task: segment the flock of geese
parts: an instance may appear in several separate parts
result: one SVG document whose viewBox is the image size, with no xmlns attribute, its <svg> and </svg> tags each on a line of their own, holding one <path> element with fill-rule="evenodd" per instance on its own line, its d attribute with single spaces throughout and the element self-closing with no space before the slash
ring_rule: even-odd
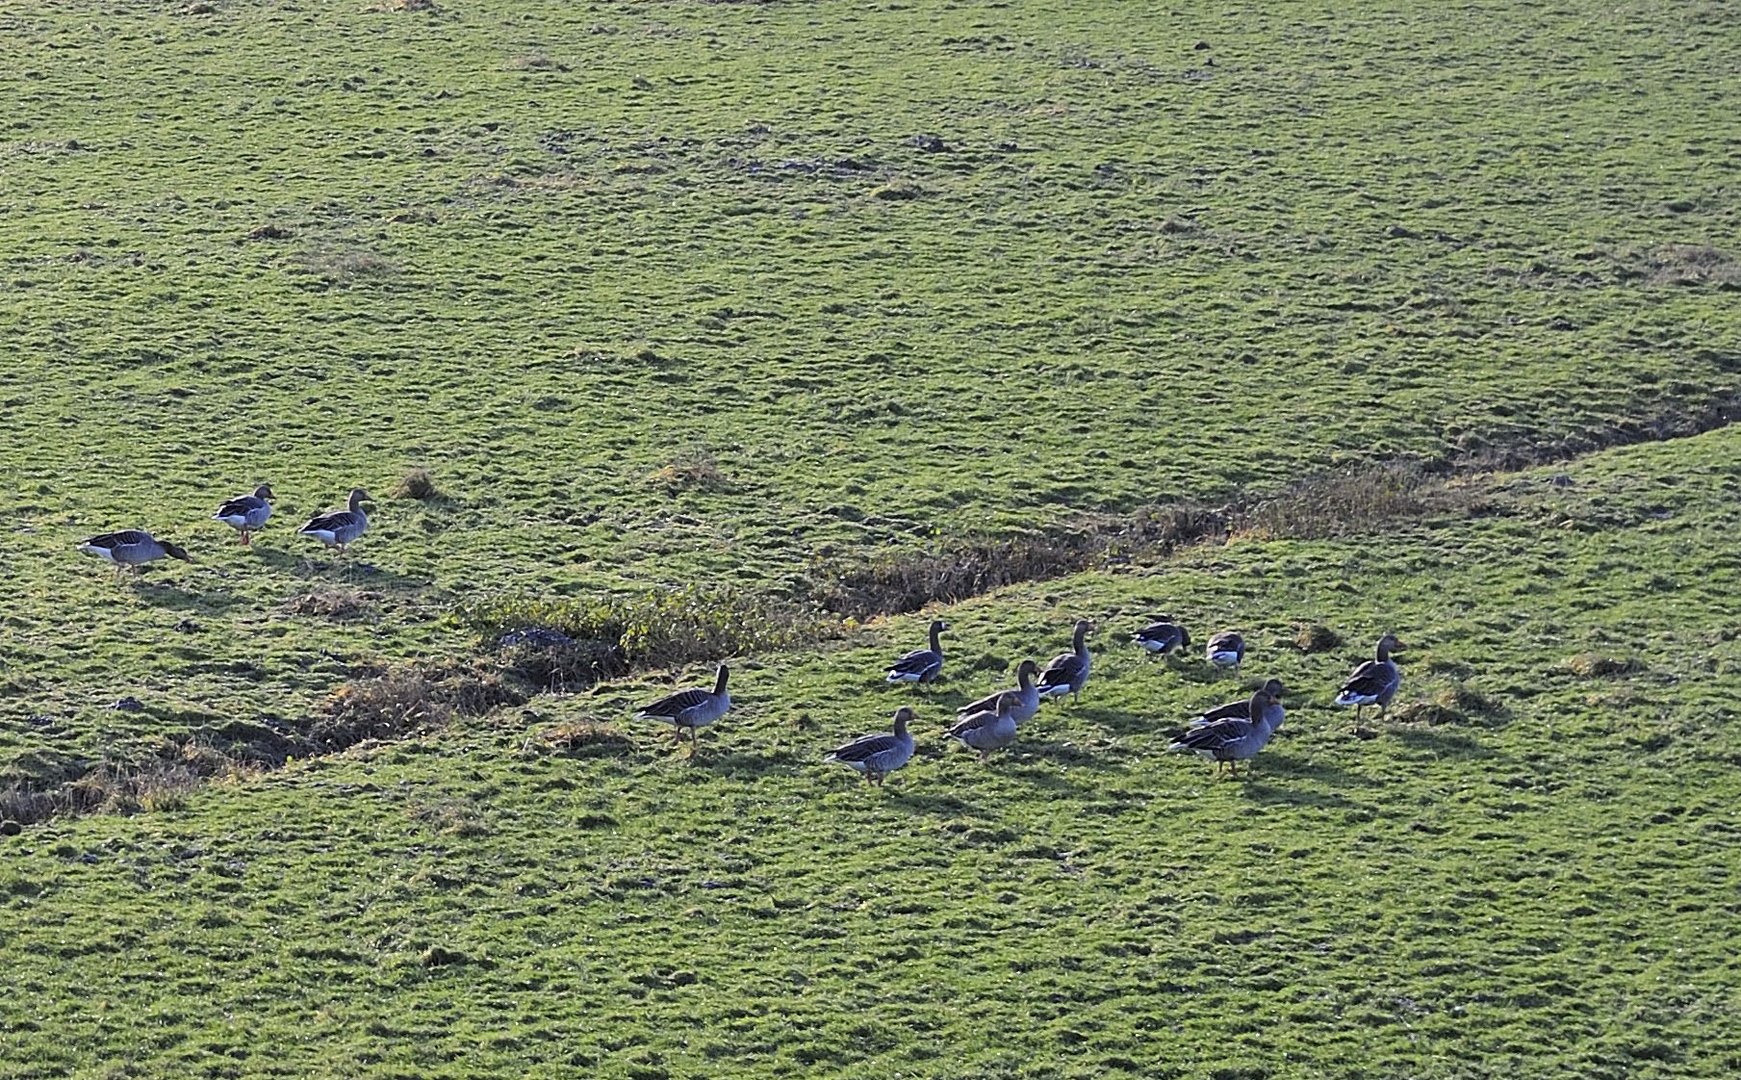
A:
<svg viewBox="0 0 1741 1080">
<path fill-rule="evenodd" d="M 80 542 L 77 550 L 111 563 L 119 575 L 130 570 L 136 574 L 141 566 L 167 557 L 189 562 L 194 561 L 185 549 L 173 542 L 158 538 L 145 530 L 129 529 L 95 535 Z M 370 499 L 364 489 L 356 488 L 350 492 L 346 509 L 316 514 L 297 533 L 319 540 L 328 548 L 343 551 L 366 532 L 369 522 L 362 505 Z M 251 493 L 238 496 L 222 503 L 213 518 L 238 531 L 241 545 L 249 545 L 253 533 L 261 529 L 272 515 L 271 500 L 275 497 L 269 485 L 262 484 Z"/>
<path fill-rule="evenodd" d="M 984 758 L 1015 743 L 1020 726 L 1037 715 L 1043 699 L 1069 697 L 1078 702 L 1092 669 L 1092 656 L 1086 644 L 1093 625 L 1084 618 L 1074 624 L 1072 649 L 1055 657 L 1043 668 L 1028 658 L 1017 665 L 1017 684 L 962 707 L 947 734 Z M 1239 763 L 1252 761 L 1282 724 L 1284 685 L 1270 678 L 1250 698 L 1230 702 L 1192 718 L 1167 750 L 1195 753 L 1237 777 Z M 895 711 L 892 731 L 863 735 L 832 750 L 823 761 L 852 767 L 875 786 L 910 761 L 916 744 L 908 726 L 917 717 L 911 706 Z M 671 723 L 678 746 L 688 729 L 692 756 L 696 751 L 696 732 L 724 717 L 731 706 L 728 666 L 720 664 L 712 688 L 688 687 L 641 707 L 635 717 Z M 1335 705 L 1356 707 L 1356 724 L 1366 706 L 1378 706 L 1381 717 L 1400 687 L 1401 673 L 1391 656 L 1403 646 L 1388 632 L 1377 643 L 1374 659 L 1360 664 L 1337 693 Z M 119 574 L 167 557 L 193 562 L 185 548 L 135 528 L 100 534 L 80 542 L 78 550 L 111 563 Z M 298 532 L 342 553 L 368 530 L 365 490 L 351 490 L 346 509 L 315 514 Z M 888 683 L 922 685 L 936 681 L 945 665 L 940 636 L 950 628 L 942 619 L 930 623 L 928 646 L 898 656 L 885 674 Z M 274 494 L 267 484 L 222 503 L 213 518 L 236 530 L 244 546 L 271 516 Z M 1149 653 L 1173 658 L 1192 644 L 1188 630 L 1169 617 L 1161 617 L 1132 634 L 1131 640 Z M 1210 637 L 1204 655 L 1213 666 L 1239 671 L 1247 646 L 1241 634 L 1225 630 Z"/>
<path fill-rule="evenodd" d="M 963 706 L 946 734 L 984 758 L 1015 743 L 1020 726 L 1038 713 L 1043 699 L 1069 697 L 1078 701 L 1093 667 L 1086 639 L 1093 627 L 1087 619 L 1075 622 L 1072 649 L 1053 658 L 1044 668 L 1027 658 L 1017 666 L 1017 685 Z M 1284 721 L 1283 684 L 1272 677 L 1250 697 L 1221 705 L 1189 720 L 1168 751 L 1195 753 L 1238 777 L 1238 764 L 1253 760 Z M 892 731 L 864 735 L 833 749 L 822 760 L 848 766 L 876 785 L 911 761 L 916 745 L 909 727 L 917 713 L 905 705 L 894 713 Z M 687 728 L 693 756 L 697 730 L 721 719 L 731 706 L 728 665 L 720 664 L 711 690 L 699 687 L 683 689 L 640 708 L 635 717 L 671 723 L 678 746 Z M 1357 666 L 1334 698 L 1335 705 L 1355 708 L 1357 725 L 1366 706 L 1377 706 L 1382 716 L 1401 685 L 1401 673 L 1391 654 L 1403 651 L 1400 641 L 1388 632 L 1377 643 L 1374 658 Z M 949 627 L 943 620 L 931 621 L 928 646 L 899 656 L 886 672 L 887 683 L 928 684 L 939 676 L 945 663 L 940 637 Z M 1150 653 L 1171 657 L 1190 647 L 1189 631 L 1170 618 L 1162 617 L 1132 634 L 1132 641 Z M 1238 671 L 1247 650 L 1242 635 L 1228 630 L 1209 638 L 1205 654 L 1209 664 Z"/>
</svg>

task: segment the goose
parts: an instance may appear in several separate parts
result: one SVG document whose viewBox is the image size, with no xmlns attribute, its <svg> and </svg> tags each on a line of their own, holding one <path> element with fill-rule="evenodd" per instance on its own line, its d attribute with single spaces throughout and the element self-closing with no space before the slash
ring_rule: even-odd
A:
<svg viewBox="0 0 1741 1080">
<path fill-rule="evenodd" d="M 958 717 L 965 717 L 975 713 L 986 712 L 997 713 L 1000 700 L 1007 699 L 1011 700 L 1010 712 L 1017 727 L 1032 718 L 1039 711 L 1040 693 L 1034 682 L 1038 669 L 1037 662 L 1025 658 L 1018 666 L 1017 673 L 1019 688 L 1002 690 L 964 706 L 958 710 Z"/>
<path fill-rule="evenodd" d="M 949 629 L 947 623 L 940 619 L 931 621 L 929 632 L 930 648 L 910 651 L 897 659 L 887 672 L 886 681 L 893 683 L 929 683 L 938 677 L 944 661 L 939 638 L 940 633 Z"/>
<path fill-rule="evenodd" d="M 995 697 L 995 710 L 978 711 L 959 719 L 946 733 L 968 748 L 978 751 L 982 762 L 988 758 L 992 750 L 1005 748 L 1015 741 L 1018 726 L 1013 713 L 1017 698 L 1016 694 L 1008 692 Z"/>
<path fill-rule="evenodd" d="M 239 496 L 225 501 L 214 516 L 215 520 L 225 523 L 240 532 L 240 543 L 248 546 L 251 542 L 251 533 L 260 529 L 271 516 L 272 508 L 269 501 L 275 497 L 269 485 L 261 484 L 251 494 Z"/>
<path fill-rule="evenodd" d="M 1241 634 L 1231 631 L 1224 631 L 1215 634 L 1209 640 L 1206 647 L 1206 657 L 1211 664 L 1223 668 L 1232 667 L 1237 674 L 1247 646 Z"/>
<path fill-rule="evenodd" d="M 1231 773 L 1237 777 L 1237 762 L 1250 760 L 1263 748 L 1285 719 L 1279 697 L 1284 691 L 1280 681 L 1271 679 L 1246 702 L 1236 702 L 1212 711 L 1219 715 L 1237 709 L 1239 713 L 1204 722 L 1211 713 L 1198 718 L 1167 747 L 1170 752 L 1193 752 L 1220 765 L 1226 763 Z"/>
<path fill-rule="evenodd" d="M 136 572 L 141 565 L 167 557 L 171 557 L 191 563 L 192 559 L 185 549 L 170 541 L 160 540 L 144 530 L 123 530 L 95 535 L 80 542 L 76 548 L 81 552 L 107 561 L 115 566 L 118 575 L 129 568 Z"/>
<path fill-rule="evenodd" d="M 690 729 L 691 757 L 696 751 L 696 729 L 712 724 L 726 714 L 732 702 L 727 688 L 729 667 L 721 663 L 717 668 L 714 686 L 711 691 L 697 687 L 680 690 L 640 708 L 635 714 L 635 719 L 654 719 L 672 723 L 677 746 L 681 746 L 683 729 Z"/>
<path fill-rule="evenodd" d="M 1168 656 L 1178 653 L 1191 645 L 1190 635 L 1186 629 L 1172 620 L 1170 616 L 1163 615 L 1132 635 L 1132 641 L 1150 653 Z"/>
<path fill-rule="evenodd" d="M 908 725 L 916 716 L 910 707 L 901 707 L 894 715 L 894 729 L 892 733 L 881 733 L 862 736 L 837 748 L 824 757 L 824 762 L 844 764 L 862 773 L 867 782 L 881 786 L 884 778 L 890 773 L 906 765 L 914 752 L 915 741 L 908 730 Z"/>
<path fill-rule="evenodd" d="M 1193 728 L 1206 726 L 1230 719 L 1245 720 L 1249 715 L 1249 698 L 1242 698 L 1208 710 L 1188 721 L 1186 727 Z M 1261 689 L 1265 693 L 1278 699 L 1285 691 L 1281 680 L 1272 678 L 1266 681 Z"/>
<path fill-rule="evenodd" d="M 297 533 L 318 539 L 328 548 L 337 548 L 341 553 L 345 551 L 348 544 L 362 536 L 368 527 L 369 521 L 361 506 L 369 497 L 363 488 L 353 488 L 349 495 L 347 510 L 324 513 L 315 516 Z"/>
<path fill-rule="evenodd" d="M 1377 704 L 1381 719 L 1400 686 L 1401 676 L 1399 668 L 1391 658 L 1392 653 L 1404 651 L 1404 647 L 1392 633 L 1385 633 L 1377 643 L 1374 660 L 1364 662 L 1355 668 L 1334 699 L 1334 705 L 1356 707 L 1356 726 L 1360 723 L 1364 707 Z"/>
<path fill-rule="evenodd" d="M 1076 702 L 1090 673 L 1091 657 L 1084 640 L 1093 627 L 1087 619 L 1078 619 L 1074 626 L 1073 651 L 1057 655 L 1039 675 L 1038 690 L 1041 697 L 1060 697 L 1068 693 Z"/>
</svg>

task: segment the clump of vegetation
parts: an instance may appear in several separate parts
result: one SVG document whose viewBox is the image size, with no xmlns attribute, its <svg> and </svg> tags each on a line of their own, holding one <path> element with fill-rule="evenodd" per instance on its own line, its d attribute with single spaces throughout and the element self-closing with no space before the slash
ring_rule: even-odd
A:
<svg viewBox="0 0 1741 1080">
<path fill-rule="evenodd" d="M 409 471 L 398 483 L 390 494 L 393 499 L 410 499 L 427 502 L 443 500 L 445 497 L 436 484 L 432 474 L 427 468 L 418 467 Z"/>
<path fill-rule="evenodd" d="M 415 804 L 410 811 L 412 818 L 441 834 L 460 837 L 474 837 L 488 834 L 489 829 L 484 816 L 477 806 L 470 802 L 458 799 L 445 799 L 437 802 Z"/>
<path fill-rule="evenodd" d="M 1323 653 L 1337 648 L 1342 644 L 1343 638 L 1329 627 L 1314 623 L 1300 625 L 1295 637 L 1295 647 L 1304 654 Z"/>
<path fill-rule="evenodd" d="M 99 812 L 126 814 L 168 811 L 183 808 L 190 793 L 214 777 L 248 772 L 248 766 L 196 737 L 165 740 L 155 755 L 136 762 L 106 761 L 87 765 L 74 777 L 37 784 L 15 783 L 0 793 L 0 819 L 26 825 L 60 815 Z"/>
<path fill-rule="evenodd" d="M 1636 673 L 1643 670 L 1644 666 L 1637 658 L 1608 656 L 1591 652 L 1575 654 L 1564 662 L 1564 669 L 1575 675 L 1584 678 L 1616 677 Z"/>
<path fill-rule="evenodd" d="M 528 739 L 527 753 L 552 753 L 564 756 L 580 758 L 622 755 L 632 749 L 633 742 L 615 726 L 605 722 L 589 719 L 561 723 L 540 732 L 532 739 Z"/>
<path fill-rule="evenodd" d="M 461 716 L 482 716 L 500 707 L 524 704 L 541 686 L 529 684 L 524 672 L 513 665 L 491 657 L 473 657 L 446 663 L 425 664 L 420 669 L 424 677 L 433 683 L 440 698 Z"/>
<path fill-rule="evenodd" d="M 1100 547 L 1087 536 L 1033 534 L 1009 537 L 976 536 L 953 539 L 928 548 L 887 550 L 868 560 L 846 560 L 814 567 L 808 585 L 810 597 L 825 609 L 855 618 L 920 610 L 929 604 L 954 602 L 1018 582 L 1048 579 L 1089 566 Z"/>
<path fill-rule="evenodd" d="M 345 284 L 361 280 L 387 277 L 399 272 L 397 264 L 376 252 L 359 246 L 333 244 L 320 246 L 304 253 L 301 260 L 304 270 L 327 284 Z"/>
<path fill-rule="evenodd" d="M 534 628 L 557 631 L 571 639 L 570 643 L 536 651 L 548 653 L 571 648 L 577 663 L 595 666 L 598 679 L 640 667 L 667 667 L 792 646 L 816 640 L 828 626 L 812 609 L 763 594 L 722 587 L 692 585 L 676 589 L 652 590 L 631 596 L 584 599 L 508 594 L 462 601 L 452 611 L 458 622 L 492 640 L 510 631 Z M 597 679 L 575 679 L 576 684 Z"/>
<path fill-rule="evenodd" d="M 1741 288 L 1741 261 L 1720 249 L 1707 245 L 1681 244 L 1667 244 L 1650 249 L 1635 256 L 1647 281 L 1652 285 L 1692 286 L 1709 284 L 1728 289 Z"/>
<path fill-rule="evenodd" d="M 284 610 L 292 615 L 320 617 L 340 621 L 360 618 L 373 614 L 382 597 L 381 593 L 342 586 L 321 586 L 293 597 L 284 603 Z"/>
<path fill-rule="evenodd" d="M 424 672 L 408 665 L 344 684 L 330 695 L 309 730 L 312 743 L 325 753 L 344 749 L 368 739 L 393 739 L 435 730 L 448 722 L 454 710 L 448 695 Z"/>
<path fill-rule="evenodd" d="M 855 618 L 916 611 L 934 603 L 951 603 L 1020 582 L 1051 579 L 1102 564 L 1125 562 L 1138 556 L 1162 554 L 1186 543 L 1225 536 L 1228 523 L 1226 513 L 1193 503 L 1147 506 L 1127 516 L 1082 515 L 1052 527 L 1010 536 L 973 535 L 946 539 L 928 547 L 887 549 L 873 557 L 813 564 L 805 586 L 806 595 L 823 609 Z"/>
<path fill-rule="evenodd" d="M 568 67 L 542 52 L 535 51 L 517 55 L 508 59 L 504 65 L 505 69 L 512 71 L 567 71 Z"/>
<path fill-rule="evenodd" d="M 1467 718 L 1459 709 L 1436 701 L 1411 701 L 1391 710 L 1390 716 L 1399 723 L 1415 723 L 1436 726 L 1452 725 L 1463 723 Z"/>
<path fill-rule="evenodd" d="M 1502 717 L 1507 713 L 1502 703 L 1460 681 L 1454 681 L 1434 695 L 1435 702 L 1444 708 L 1457 710 L 1466 716 Z"/>
<path fill-rule="evenodd" d="M 1307 478 L 1258 503 L 1240 517 L 1240 528 L 1253 535 L 1269 538 L 1319 539 L 1372 531 L 1389 523 L 1462 508 L 1467 504 L 1462 494 L 1414 464 L 1393 462 L 1356 466 Z"/>
<path fill-rule="evenodd" d="M 906 181 L 895 181 L 875 188 L 870 193 L 872 198 L 882 201 L 909 201 L 922 198 L 927 194 L 926 190 L 918 184 Z"/>
<path fill-rule="evenodd" d="M 730 490 L 732 482 L 709 449 L 704 446 L 695 446 L 681 450 L 664 466 L 648 475 L 647 480 L 673 494 L 689 490 L 718 491 Z"/>
</svg>

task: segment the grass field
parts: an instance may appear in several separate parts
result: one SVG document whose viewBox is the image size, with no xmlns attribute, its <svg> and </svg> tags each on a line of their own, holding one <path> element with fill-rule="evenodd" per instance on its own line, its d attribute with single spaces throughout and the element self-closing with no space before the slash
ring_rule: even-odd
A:
<svg viewBox="0 0 1741 1080">
<path fill-rule="evenodd" d="M 736 656 L 739 705 L 688 766 L 629 707 L 709 665 L 634 674 L 148 801 L 148 814 L 59 817 L 0 839 L 0 1075 L 563 1075 L 1728 1076 L 1741 1067 L 1734 919 L 1737 436 L 1724 426 L 1741 400 L 1741 14 L 1720 3 L 1174 6 L 1032 3 L 216 3 L 0 5 L 0 348 L 0 788 L 44 788 L 312 728 L 340 688 L 385 671 L 479 663 L 467 605 L 502 594 L 575 605 L 701 587 L 801 607 L 826 569 L 1169 505 L 1251 505 L 1307 476 L 1400 459 L 1459 477 L 1409 513 L 1096 561 L 1098 569 L 950 604 L 950 679 L 920 699 L 920 757 L 880 795 L 818 763 L 827 746 L 888 721 L 881 665 L 920 640 L 927 614 L 860 623 L 817 612 L 805 642 Z M 1099 673 L 1080 707 L 1048 708 L 1013 753 L 982 768 L 938 738 L 952 707 L 1063 645 L 1078 614 L 1099 620 Z M 1245 784 L 1161 752 L 1175 723 L 1272 673 L 1294 686 L 1288 724 Z M 1155 609 L 1253 638 L 1245 679 L 1142 662 L 1120 639 Z M 1387 628 L 1410 644 L 1400 716 L 1361 740 L 1327 703 L 1339 678 Z M 89 533 L 149 527 L 195 554 L 122 585 L 73 549 Z M 291 534 L 358 483 L 377 496 L 373 528 L 344 564 Z M 253 551 L 208 518 L 219 501 L 268 480 L 282 499 Z M 1344 639 L 1324 655 L 1291 644 L 1312 624 Z M 412 468 L 429 469 L 433 496 L 394 495 Z"/>
</svg>

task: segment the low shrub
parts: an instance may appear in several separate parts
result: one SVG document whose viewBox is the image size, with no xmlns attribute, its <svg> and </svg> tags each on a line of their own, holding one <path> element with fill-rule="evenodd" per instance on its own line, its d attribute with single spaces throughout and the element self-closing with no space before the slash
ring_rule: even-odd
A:
<svg viewBox="0 0 1741 1080">
<path fill-rule="evenodd" d="M 1238 517 L 1240 530 L 1262 538 L 1319 539 L 1373 531 L 1390 523 L 1463 508 L 1465 501 L 1460 493 L 1415 464 L 1391 462 L 1361 465 L 1305 478 L 1272 497 L 1260 501 Z"/>
<path fill-rule="evenodd" d="M 461 601 L 452 611 L 458 622 L 492 641 L 509 632 L 532 629 L 555 631 L 570 639 L 569 643 L 541 648 L 511 645 L 536 681 L 553 673 L 578 686 L 647 666 L 661 668 L 802 644 L 822 637 L 828 626 L 812 609 L 767 595 L 729 588 L 692 585 L 619 597 L 569 598 L 506 594 Z"/>
</svg>

